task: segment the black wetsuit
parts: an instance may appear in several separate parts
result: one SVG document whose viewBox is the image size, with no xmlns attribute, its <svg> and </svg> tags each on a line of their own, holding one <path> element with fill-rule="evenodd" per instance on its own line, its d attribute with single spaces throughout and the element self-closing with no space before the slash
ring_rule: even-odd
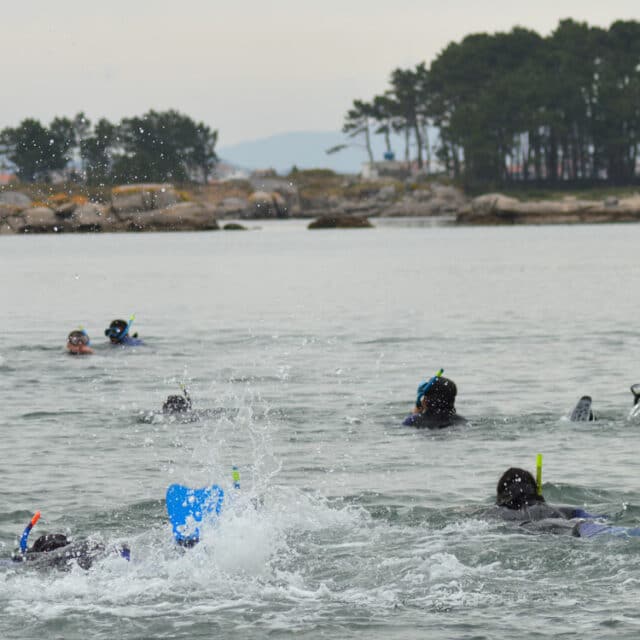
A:
<svg viewBox="0 0 640 640">
<path fill-rule="evenodd" d="M 467 424 L 467 420 L 462 416 L 454 412 L 436 412 L 424 411 L 426 412 L 411 414 L 401 423 L 405 426 L 411 426 L 417 428 L 440 429 L 456 425 Z"/>
<path fill-rule="evenodd" d="M 580 536 L 579 525 L 584 522 L 584 518 L 591 518 L 596 517 L 578 508 L 567 506 L 558 506 L 550 505 L 544 502 L 540 502 L 535 504 L 518 509 L 513 509 L 503 506 L 496 505 L 485 511 L 484 515 L 490 517 L 496 517 L 506 521 L 519 522 L 521 526 L 530 531 L 565 534 Z"/>
<path fill-rule="evenodd" d="M 127 546 L 107 548 L 104 544 L 89 540 L 73 542 L 49 551 L 34 551 L 30 549 L 24 554 L 15 553 L 12 559 L 16 563 L 25 563 L 34 568 L 55 568 L 64 570 L 69 569 L 75 564 L 86 570 L 90 568 L 95 561 L 113 554 L 129 559 L 129 550 Z"/>
</svg>

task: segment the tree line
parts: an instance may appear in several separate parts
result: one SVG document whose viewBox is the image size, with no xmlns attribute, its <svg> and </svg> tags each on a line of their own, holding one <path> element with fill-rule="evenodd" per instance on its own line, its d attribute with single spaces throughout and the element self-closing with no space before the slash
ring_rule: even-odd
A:
<svg viewBox="0 0 640 640">
<path fill-rule="evenodd" d="M 18 177 L 25 182 L 48 181 L 53 172 L 65 172 L 88 184 L 109 184 L 125 182 L 200 181 L 206 183 L 218 159 L 215 150 L 218 132 L 174 110 L 159 112 L 151 110 L 141 116 L 124 118 L 117 124 L 103 118 L 92 124 L 83 112 L 72 118 L 55 117 L 48 126 L 33 118 L 24 119 L 16 128 L 7 127 L 0 132 L 0 154 L 6 157 L 15 167 Z"/>
<path fill-rule="evenodd" d="M 640 22 L 616 21 L 607 29 L 565 19 L 547 38 L 519 26 L 506 33 L 468 35 L 460 42 L 450 43 L 430 64 L 392 71 L 388 90 L 369 101 L 355 100 L 345 117 L 343 131 L 349 136 L 362 138 L 372 163 L 371 135 L 384 135 L 389 153 L 391 131 L 404 134 L 404 159 L 430 170 L 434 153 L 443 169 L 472 187 L 530 182 L 550 186 L 572 183 L 595 183 L 628 184 L 636 181 L 640 138 Z M 428 135 L 434 126 L 439 132 L 437 143 L 431 144 Z"/>
</svg>

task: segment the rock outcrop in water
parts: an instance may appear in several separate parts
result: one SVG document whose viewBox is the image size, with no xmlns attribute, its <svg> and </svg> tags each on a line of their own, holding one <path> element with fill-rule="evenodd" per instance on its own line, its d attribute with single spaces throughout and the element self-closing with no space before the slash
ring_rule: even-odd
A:
<svg viewBox="0 0 640 640">
<path fill-rule="evenodd" d="M 588 200 L 566 197 L 561 200 L 522 201 L 499 193 L 481 195 L 472 201 L 471 205 L 457 216 L 456 222 L 463 224 L 484 225 L 529 224 L 554 224 L 632 222 L 640 221 L 640 194 L 620 199 L 610 197 L 602 201 Z"/>
<path fill-rule="evenodd" d="M 313 221 L 308 225 L 308 229 L 333 229 L 338 228 L 342 229 L 365 228 L 373 228 L 373 226 L 366 217 L 353 215 L 325 215 L 327 216 L 322 216 Z"/>
</svg>

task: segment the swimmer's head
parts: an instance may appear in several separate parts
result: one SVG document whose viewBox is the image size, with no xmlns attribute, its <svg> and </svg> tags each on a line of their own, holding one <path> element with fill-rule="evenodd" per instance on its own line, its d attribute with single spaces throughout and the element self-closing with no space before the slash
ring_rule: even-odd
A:
<svg viewBox="0 0 640 640">
<path fill-rule="evenodd" d="M 497 489 L 496 504 L 511 509 L 517 510 L 540 502 L 544 502 L 544 498 L 537 493 L 537 486 L 536 481 L 532 474 L 525 470 L 518 468 L 509 468 L 501 477 L 498 482 Z"/>
<path fill-rule="evenodd" d="M 66 346 L 68 351 L 73 354 L 89 354 L 94 353 L 90 347 L 90 339 L 87 333 L 83 330 L 75 330 L 69 333 Z"/>
<path fill-rule="evenodd" d="M 455 400 L 457 393 L 457 387 L 453 381 L 445 377 L 437 377 L 425 393 L 419 397 L 419 407 L 423 412 L 428 411 L 436 413 L 455 413 Z"/>
<path fill-rule="evenodd" d="M 37 538 L 29 550 L 30 553 L 36 553 L 49 552 L 68 545 L 71 541 L 63 534 L 46 534 Z"/>
<path fill-rule="evenodd" d="M 117 319 L 112 321 L 107 329 L 105 329 L 105 335 L 109 338 L 112 343 L 118 343 L 124 336 L 124 332 L 127 326 L 127 322 L 125 320 Z"/>
<path fill-rule="evenodd" d="M 74 330 L 69 333 L 67 340 L 70 345 L 77 346 L 88 346 L 90 341 L 89 337 L 85 331 L 81 330 Z"/>
<path fill-rule="evenodd" d="M 182 413 L 191 410 L 191 402 L 189 398 L 181 395 L 170 395 L 163 404 L 163 413 L 167 414 Z"/>
</svg>

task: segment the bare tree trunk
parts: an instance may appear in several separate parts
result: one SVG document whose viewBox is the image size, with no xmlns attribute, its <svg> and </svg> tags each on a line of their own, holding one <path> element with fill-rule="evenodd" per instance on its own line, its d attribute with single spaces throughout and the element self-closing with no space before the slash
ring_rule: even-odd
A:
<svg viewBox="0 0 640 640">
<path fill-rule="evenodd" d="M 410 165 L 410 130 L 407 124 L 404 129 L 405 137 L 405 161 L 407 165 L 407 169 L 409 169 Z"/>
<path fill-rule="evenodd" d="M 425 150 L 425 158 L 426 170 L 427 174 L 431 174 L 431 151 L 429 138 L 428 127 L 428 123 L 425 122 L 423 126 L 423 142 Z"/>
<path fill-rule="evenodd" d="M 367 122 L 365 129 L 365 140 L 366 148 L 369 158 L 370 163 L 374 165 L 374 158 L 372 149 L 371 144 L 371 139 L 369 125 Z"/>
<path fill-rule="evenodd" d="M 423 165 L 422 146 L 422 138 L 418 121 L 416 120 L 414 124 L 414 130 L 416 138 L 418 168 L 422 169 Z"/>
</svg>

